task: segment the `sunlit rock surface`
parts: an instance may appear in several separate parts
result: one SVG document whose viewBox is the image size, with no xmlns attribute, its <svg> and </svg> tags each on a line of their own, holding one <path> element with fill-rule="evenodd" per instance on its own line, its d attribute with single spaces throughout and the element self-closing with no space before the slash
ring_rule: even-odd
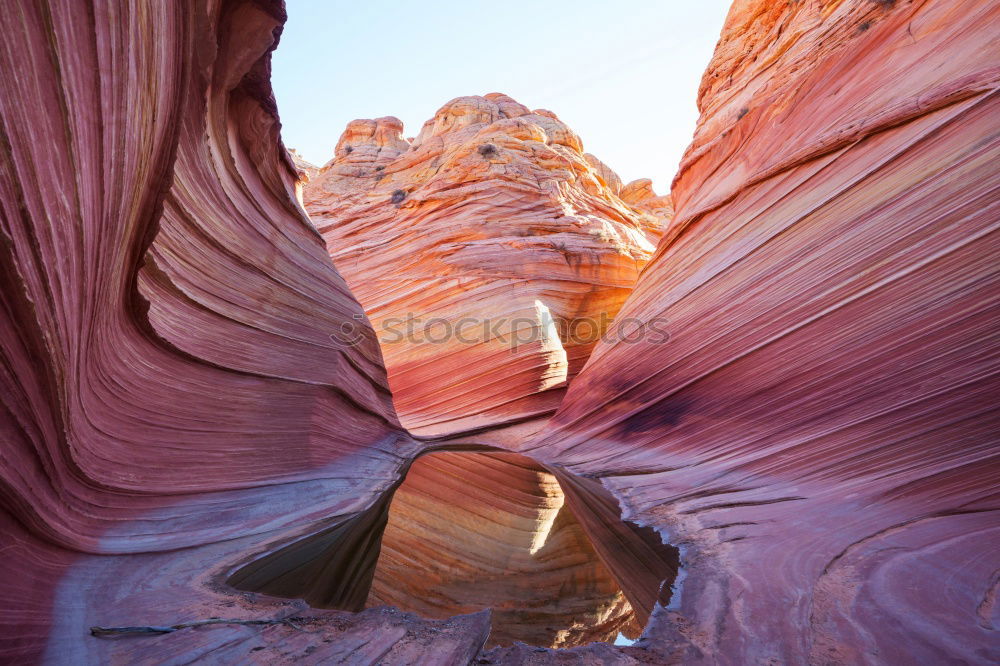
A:
<svg viewBox="0 0 1000 666">
<path fill-rule="evenodd" d="M 666 321 L 669 343 L 599 344 L 531 455 L 558 458 L 576 472 L 602 476 L 636 518 L 661 526 L 682 549 L 686 575 L 675 612 L 658 613 L 646 634 L 652 640 L 689 640 L 684 663 L 912 663 L 994 663 L 999 659 L 997 593 L 1000 546 L 997 349 L 998 151 L 997 42 L 1000 8 L 993 2 L 857 2 L 736 2 L 700 89 L 701 120 L 671 192 L 677 215 L 619 317 Z"/>
<path fill-rule="evenodd" d="M 531 111 L 503 94 L 457 98 L 442 106 L 411 143 L 402 138 L 403 124 L 394 117 L 351 121 L 340 139 L 333 159 L 304 186 L 304 202 L 333 259 L 379 332 L 396 408 L 411 433 L 441 436 L 517 422 L 553 412 L 569 380 L 581 369 L 601 331 L 618 312 L 670 217 L 669 197 L 656 197 L 648 180 L 626 186 L 627 200 L 619 176 L 593 156 L 583 153 L 581 140 L 549 110 Z"/>
<path fill-rule="evenodd" d="M 329 194 L 347 198 L 325 225 L 353 231 L 336 262 L 355 289 L 349 262 L 371 271 L 353 295 L 330 261 L 330 228 L 324 243 L 298 206 L 295 177 L 308 169 L 281 148 L 267 59 L 285 17 L 277 2 L 67 3 L 24 1 L 0 11 L 0 406 L 0 661 L 7 663 L 656 663 L 997 663 L 998 530 L 996 410 L 997 45 L 1000 8 L 987 1 L 736 2 L 701 88 L 701 120 L 669 199 L 656 196 L 643 180 L 624 185 L 549 114 L 529 112 L 506 98 L 461 98 L 408 144 L 390 118 L 351 127 L 333 163 L 306 185 L 340 179 Z M 377 337 L 358 303 L 382 293 L 448 318 L 459 306 L 458 289 L 505 312 L 613 312 L 639 279 L 617 319 L 666 322 L 670 341 L 597 344 L 593 352 L 548 335 L 504 366 L 433 358 L 426 377 L 455 402 L 400 397 L 406 422 L 479 451 L 489 444 L 520 450 L 556 480 L 592 550 L 633 608 L 656 609 L 635 647 L 594 643 L 557 651 L 521 644 L 486 648 L 494 622 L 488 611 L 435 619 L 364 604 L 426 581 L 392 580 L 409 545 L 391 522 L 391 498 L 404 473 L 431 444 L 408 436 L 394 414 Z M 467 492 L 446 494 L 453 515 L 476 510 L 481 488 L 504 486 L 503 475 L 462 463 Z M 629 516 L 681 545 L 684 569 L 670 595 L 669 566 L 646 532 L 618 520 L 617 501 Z M 535 436 L 497 438 L 473 430 L 546 415 L 576 372 L 551 425 Z M 160 626 L 214 620 L 236 621 L 133 636 L 96 638 L 90 627 Z M 475 541 L 461 557 L 425 558 L 431 567 L 479 553 L 481 572 L 501 571 L 496 553 Z M 482 528 L 521 514 L 524 504 L 488 501 Z M 429 300 L 428 264 L 456 283 Z M 672 200 L 677 211 L 649 265 L 644 263 Z M 468 393 L 448 384 L 463 372 L 483 373 Z M 546 530 L 544 520 L 530 519 L 529 554 Z M 414 189 L 379 184 L 406 175 Z M 530 233 L 508 239 L 502 223 Z M 383 572 L 377 555 L 387 520 Z M 320 608 L 332 600 L 359 613 Z M 467 273 L 481 265 L 502 279 Z"/>
</svg>

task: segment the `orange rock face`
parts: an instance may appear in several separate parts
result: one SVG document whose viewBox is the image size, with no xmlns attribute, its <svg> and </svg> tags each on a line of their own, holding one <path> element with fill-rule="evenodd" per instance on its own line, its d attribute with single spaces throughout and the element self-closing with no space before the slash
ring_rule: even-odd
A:
<svg viewBox="0 0 1000 666">
<path fill-rule="evenodd" d="M 454 99 L 410 142 L 392 117 L 351 123 L 331 163 L 318 170 L 284 151 L 269 82 L 269 58 L 285 16 L 278 1 L 59 3 L 23 0 L 0 14 L 0 588 L 0 661 L 5 663 L 698 664 L 997 664 L 999 521 L 997 224 L 1000 201 L 997 46 L 1000 8 L 989 0 L 736 2 L 701 87 L 701 120 L 669 197 L 656 197 L 648 180 L 623 185 L 557 118 L 499 95 Z M 453 328 L 446 341 L 391 339 L 390 318 L 439 318 L 423 335 Z M 574 339 L 565 322 L 615 318 L 606 340 Z M 495 322 L 484 340 L 454 341 L 454 327 L 467 319 Z M 586 642 L 635 628 L 644 628 L 634 647 Z M 520 638 L 567 649 L 508 644 Z"/>
<path fill-rule="evenodd" d="M 601 331 L 620 309 L 670 215 L 669 198 L 655 196 L 647 180 L 623 188 L 615 173 L 583 150 L 580 139 L 548 110 L 531 111 L 503 94 L 481 97 L 460 97 L 443 106 L 410 144 L 402 138 L 403 125 L 395 117 L 352 121 L 339 141 L 334 158 L 304 188 L 304 202 L 334 261 L 379 332 L 396 408 L 411 433 L 442 436 L 515 422 L 552 413 L 570 380 L 580 370 Z"/>
</svg>

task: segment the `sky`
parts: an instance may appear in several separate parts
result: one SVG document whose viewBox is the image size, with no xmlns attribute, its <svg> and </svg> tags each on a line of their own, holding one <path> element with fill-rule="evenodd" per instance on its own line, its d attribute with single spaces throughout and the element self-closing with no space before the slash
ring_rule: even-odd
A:
<svg viewBox="0 0 1000 666">
<path fill-rule="evenodd" d="M 614 169 L 626 181 L 652 177 L 656 193 L 666 194 L 680 159 L 691 138 L 698 115 L 696 101 L 701 75 L 709 62 L 728 10 L 729 0 L 409 0 L 287 0 L 288 20 L 273 59 L 272 81 L 280 115 L 284 144 L 319 166 L 328 161 L 345 126 L 352 119 L 394 115 L 404 122 L 404 137 L 415 136 L 424 122 L 449 100 L 459 96 L 503 92 L 531 109 L 550 109 L 581 137 L 585 148 Z"/>
</svg>

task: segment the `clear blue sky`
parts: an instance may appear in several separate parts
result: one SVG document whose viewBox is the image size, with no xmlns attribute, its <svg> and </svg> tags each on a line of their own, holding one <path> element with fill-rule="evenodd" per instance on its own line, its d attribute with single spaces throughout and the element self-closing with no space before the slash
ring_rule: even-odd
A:
<svg viewBox="0 0 1000 666">
<path fill-rule="evenodd" d="M 700 78 L 712 54 L 729 5 L 729 0 L 460 0 L 286 0 L 289 17 L 273 60 L 273 84 L 281 118 L 285 144 L 319 166 L 327 162 L 348 120 L 393 115 L 405 122 L 404 136 L 415 136 L 423 122 L 447 101 L 457 96 L 503 92 L 530 108 L 545 108 L 553 111 L 581 136 L 585 147 L 618 172 L 625 181 L 643 177 L 652 178 L 657 193 L 666 193 L 680 158 L 690 140 L 697 116 L 695 103 Z"/>
</svg>

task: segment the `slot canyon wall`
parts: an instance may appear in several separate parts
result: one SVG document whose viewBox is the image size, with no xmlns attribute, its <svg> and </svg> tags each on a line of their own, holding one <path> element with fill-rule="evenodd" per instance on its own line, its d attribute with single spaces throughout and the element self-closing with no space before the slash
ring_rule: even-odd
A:
<svg viewBox="0 0 1000 666">
<path fill-rule="evenodd" d="M 212 572 L 281 535 L 291 535 L 363 508 L 394 482 L 400 463 L 416 449 L 394 415 L 376 337 L 366 324 L 358 345 L 336 345 L 329 331 L 362 313 L 295 199 L 295 170 L 282 145 L 269 81 L 269 54 L 285 17 L 279 3 L 233 2 L 18 2 L 2 11 L 2 157 L 0 163 L 2 322 L 0 530 L 0 567 L 5 602 L 0 610 L 0 662 L 97 663 L 192 658 L 237 642 L 235 660 L 253 648 L 231 630 L 171 647 L 90 638 L 88 626 L 176 622 L 215 616 L 256 617 L 287 613 L 280 605 L 259 607 L 205 584 Z M 279 625 L 290 652 L 301 632 Z"/>
<path fill-rule="evenodd" d="M 1000 7 L 990 2 L 735 2 L 698 96 L 702 118 L 671 189 L 676 216 L 619 317 L 667 321 L 670 343 L 598 345 L 550 424 L 524 452 L 541 459 L 556 459 L 578 474 L 603 478 L 635 519 L 661 527 L 682 550 L 686 579 L 672 610 L 659 612 L 646 632 L 649 640 L 680 636 L 689 642 L 684 663 L 898 664 L 993 663 L 999 658 L 997 593 L 1000 564 L 1000 450 L 997 444 L 997 252 L 1000 247 L 1000 154 L 998 82 Z"/>
<path fill-rule="evenodd" d="M 998 46 L 1000 11 L 992 1 L 736 0 L 698 94 L 701 119 L 668 198 L 655 197 L 645 181 L 623 186 L 550 112 L 532 111 L 501 95 L 453 100 L 409 143 L 391 118 L 352 123 L 331 162 L 300 189 L 294 162 L 281 144 L 268 67 L 285 15 L 279 2 L 25 2 L 0 13 L 0 283 L 3 297 L 0 315 L 0 566 L 5 603 L 0 610 L 0 660 L 16 663 L 224 662 L 439 663 L 996 663 L 1000 514 L 997 396 Z M 263 590 L 373 575 L 386 500 L 418 455 L 444 443 L 474 448 L 491 445 L 529 455 L 559 482 L 597 556 L 636 606 L 654 609 L 641 639 L 631 648 L 598 643 L 560 650 L 515 645 L 484 649 L 493 621 L 487 611 L 434 620 L 384 607 L 349 613 L 225 585 L 234 570 L 249 571 Z M 671 340 L 572 344 L 555 332 L 493 366 L 498 349 L 400 346 L 379 348 L 384 319 L 407 309 L 442 317 L 522 312 L 541 329 L 543 308 L 558 318 L 601 315 L 666 321 Z M 640 533 L 613 525 L 609 490 L 629 516 L 682 548 L 682 578 L 667 606 L 654 606 L 656 577 L 628 576 Z M 213 625 L 158 635 L 95 638 L 90 626 L 168 625 L 216 618 L 266 622 Z M 373 595 L 408 589 L 381 578 Z"/>
</svg>

